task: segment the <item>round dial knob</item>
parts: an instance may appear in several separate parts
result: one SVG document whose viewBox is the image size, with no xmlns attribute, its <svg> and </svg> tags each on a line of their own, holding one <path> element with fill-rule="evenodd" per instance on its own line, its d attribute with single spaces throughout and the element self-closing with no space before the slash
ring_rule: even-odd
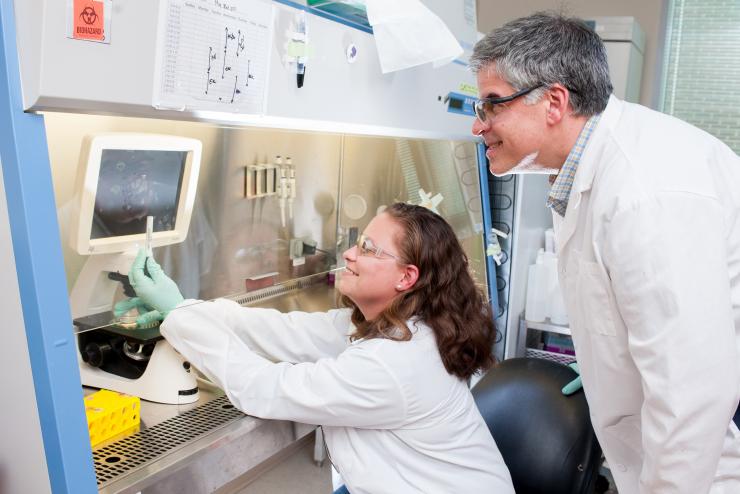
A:
<svg viewBox="0 0 740 494">
<path fill-rule="evenodd" d="M 101 367 L 105 362 L 112 350 L 111 344 L 90 342 L 85 347 L 81 355 L 84 362 L 95 367 Z"/>
</svg>

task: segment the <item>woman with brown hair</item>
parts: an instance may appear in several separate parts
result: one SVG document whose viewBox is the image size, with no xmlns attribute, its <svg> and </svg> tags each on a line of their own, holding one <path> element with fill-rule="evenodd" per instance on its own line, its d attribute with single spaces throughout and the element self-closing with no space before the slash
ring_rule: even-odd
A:
<svg viewBox="0 0 740 494">
<path fill-rule="evenodd" d="M 343 254 L 347 265 L 337 285 L 347 308 L 321 313 L 290 312 L 286 314 L 270 309 L 244 308 L 229 299 L 200 304 L 183 300 L 173 281 L 166 277 L 154 260 L 140 252 L 129 276 L 141 302 L 165 316 L 160 332 L 180 353 L 224 390 L 234 405 L 252 416 L 322 425 L 330 457 L 352 493 L 514 493 L 509 473 L 469 391 L 467 381 L 472 374 L 491 365 L 495 331 L 489 307 L 468 273 L 467 259 L 452 229 L 441 217 L 421 207 L 397 203 L 372 219 L 357 244 Z"/>
</svg>

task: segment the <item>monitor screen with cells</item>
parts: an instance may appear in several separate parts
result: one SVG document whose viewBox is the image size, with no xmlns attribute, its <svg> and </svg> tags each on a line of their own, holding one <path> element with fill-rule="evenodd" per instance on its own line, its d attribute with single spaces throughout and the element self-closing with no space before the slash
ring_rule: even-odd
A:
<svg viewBox="0 0 740 494">
<path fill-rule="evenodd" d="M 102 151 L 91 232 L 91 239 L 123 236 L 144 233 L 146 229 L 146 218 L 150 215 L 154 217 L 154 231 L 174 231 L 187 151 L 137 150 L 106 149 Z"/>
</svg>

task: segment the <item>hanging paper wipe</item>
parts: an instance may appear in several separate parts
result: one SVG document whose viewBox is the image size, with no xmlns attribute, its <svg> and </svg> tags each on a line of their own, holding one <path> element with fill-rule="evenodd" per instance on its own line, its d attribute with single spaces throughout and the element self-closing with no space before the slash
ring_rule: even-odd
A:
<svg viewBox="0 0 740 494">
<path fill-rule="evenodd" d="M 373 28 L 382 72 L 387 73 L 432 62 L 437 66 L 450 62 L 462 54 L 464 50 L 443 21 L 418 0 L 366 0 L 368 19 Z"/>
</svg>

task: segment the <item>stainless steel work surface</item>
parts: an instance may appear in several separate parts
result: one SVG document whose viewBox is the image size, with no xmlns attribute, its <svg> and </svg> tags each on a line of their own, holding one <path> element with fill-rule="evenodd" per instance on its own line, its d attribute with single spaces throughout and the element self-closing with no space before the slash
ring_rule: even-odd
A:
<svg viewBox="0 0 740 494">
<path fill-rule="evenodd" d="M 314 427 L 285 421 L 265 420 L 247 416 L 232 406 L 223 391 L 206 381 L 199 380 L 200 399 L 195 403 L 182 405 L 165 405 L 141 400 L 141 424 L 138 431 L 124 433 L 93 448 L 93 455 L 99 492 L 107 494 L 143 493 L 148 494 L 177 492 L 200 493 L 212 492 L 241 476 L 249 474 L 251 470 L 290 446 L 311 431 Z M 335 293 L 332 286 L 322 281 L 324 276 L 312 276 L 297 285 L 290 284 L 246 295 L 239 300 L 243 305 L 270 307 L 286 312 L 297 310 L 310 312 L 327 310 L 335 306 Z M 95 391 L 87 388 L 86 393 Z"/>
<path fill-rule="evenodd" d="M 200 383 L 200 400 L 196 403 L 178 406 L 141 402 L 142 423 L 139 431 L 121 435 L 94 447 L 93 454 L 99 492 L 109 494 L 143 493 L 150 494 L 178 492 L 209 493 L 238 478 L 290 446 L 313 429 L 286 421 L 264 420 L 245 415 L 232 406 L 222 391 L 206 383 Z"/>
</svg>

